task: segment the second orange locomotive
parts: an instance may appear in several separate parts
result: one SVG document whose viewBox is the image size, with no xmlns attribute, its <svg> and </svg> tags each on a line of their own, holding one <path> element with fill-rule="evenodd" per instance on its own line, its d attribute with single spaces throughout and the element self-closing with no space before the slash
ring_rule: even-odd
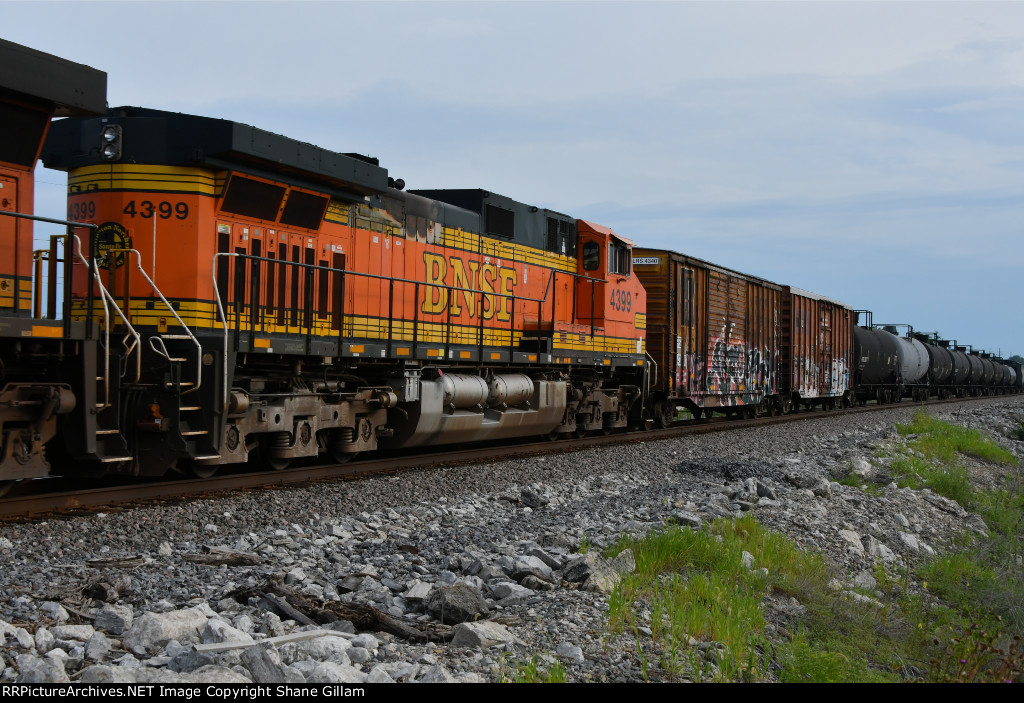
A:
<svg viewBox="0 0 1024 703">
<path fill-rule="evenodd" d="M 108 316 L 119 325 L 110 352 L 121 371 L 101 425 L 117 431 L 137 450 L 133 462 L 110 462 L 123 472 L 147 475 L 185 467 L 204 475 L 222 464 L 245 462 L 254 451 L 273 467 L 322 452 L 340 460 L 379 446 L 396 447 L 611 429 L 641 424 L 647 379 L 644 290 L 632 271 L 631 243 L 605 227 L 479 190 L 404 191 L 373 158 L 330 151 L 229 121 L 136 108 L 117 108 L 103 118 L 66 120 L 52 125 L 43 163 L 69 172 L 69 210 L 99 227 L 88 246 L 100 267 L 99 284 L 78 275 L 73 308 L 81 319 Z"/>
</svg>

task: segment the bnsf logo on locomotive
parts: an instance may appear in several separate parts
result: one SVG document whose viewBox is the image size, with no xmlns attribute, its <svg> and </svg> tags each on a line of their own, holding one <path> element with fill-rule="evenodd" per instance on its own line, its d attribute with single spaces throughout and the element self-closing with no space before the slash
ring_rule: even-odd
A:
<svg viewBox="0 0 1024 703">
<path fill-rule="evenodd" d="M 454 316 L 461 316 L 465 307 L 465 314 L 472 318 L 482 315 L 484 320 L 495 319 L 508 322 L 511 318 L 510 308 L 514 287 L 518 281 L 515 269 L 473 260 L 467 262 L 456 256 L 446 257 L 428 252 L 423 255 L 426 266 L 425 282 L 430 286 L 426 291 L 421 310 L 425 314 L 437 315 L 449 313 Z"/>
</svg>

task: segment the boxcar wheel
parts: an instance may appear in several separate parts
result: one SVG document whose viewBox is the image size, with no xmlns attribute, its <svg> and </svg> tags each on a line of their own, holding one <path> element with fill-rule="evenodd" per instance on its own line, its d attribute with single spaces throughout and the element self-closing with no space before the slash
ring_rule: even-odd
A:
<svg viewBox="0 0 1024 703">
<path fill-rule="evenodd" d="M 662 429 L 666 429 L 672 424 L 672 420 L 674 413 L 674 403 L 664 402 L 656 405 L 654 409 L 655 419 L 657 426 Z"/>
</svg>

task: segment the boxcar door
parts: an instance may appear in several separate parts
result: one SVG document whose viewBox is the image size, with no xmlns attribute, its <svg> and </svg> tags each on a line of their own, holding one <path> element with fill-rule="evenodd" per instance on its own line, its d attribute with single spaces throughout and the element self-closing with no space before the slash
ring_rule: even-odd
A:
<svg viewBox="0 0 1024 703">
<path fill-rule="evenodd" d="M 832 310 L 830 305 L 824 301 L 820 301 L 818 306 L 819 310 L 819 348 L 820 352 L 819 365 L 819 381 L 820 395 L 824 397 L 833 395 L 832 358 L 832 327 L 831 320 Z"/>
<path fill-rule="evenodd" d="M 693 361 L 696 348 L 696 334 L 694 316 L 694 272 L 692 268 L 677 266 L 675 273 L 676 320 L 678 324 L 673 342 L 675 355 L 674 362 L 676 370 L 676 386 L 680 396 L 689 396 L 694 394 L 698 391 L 700 375 L 694 372 Z"/>
</svg>

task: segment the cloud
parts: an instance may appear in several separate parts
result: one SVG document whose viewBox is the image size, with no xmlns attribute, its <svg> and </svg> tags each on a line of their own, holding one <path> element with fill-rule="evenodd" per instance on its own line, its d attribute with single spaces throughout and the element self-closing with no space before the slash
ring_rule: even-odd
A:
<svg viewBox="0 0 1024 703">
<path fill-rule="evenodd" d="M 229 118 L 339 151 L 369 152 L 412 187 L 480 187 L 611 226 L 640 243 L 669 247 L 866 306 L 889 318 L 953 320 L 975 326 L 970 333 L 1024 351 L 1024 318 L 1015 309 L 982 302 L 980 295 L 1005 301 L 1018 293 L 1024 157 L 1019 117 L 1024 106 L 1024 3 L 739 3 L 5 3 L 5 37 L 100 68 L 110 75 L 110 101 Z M 60 188 L 43 184 L 39 200 L 62 213 Z"/>
</svg>

